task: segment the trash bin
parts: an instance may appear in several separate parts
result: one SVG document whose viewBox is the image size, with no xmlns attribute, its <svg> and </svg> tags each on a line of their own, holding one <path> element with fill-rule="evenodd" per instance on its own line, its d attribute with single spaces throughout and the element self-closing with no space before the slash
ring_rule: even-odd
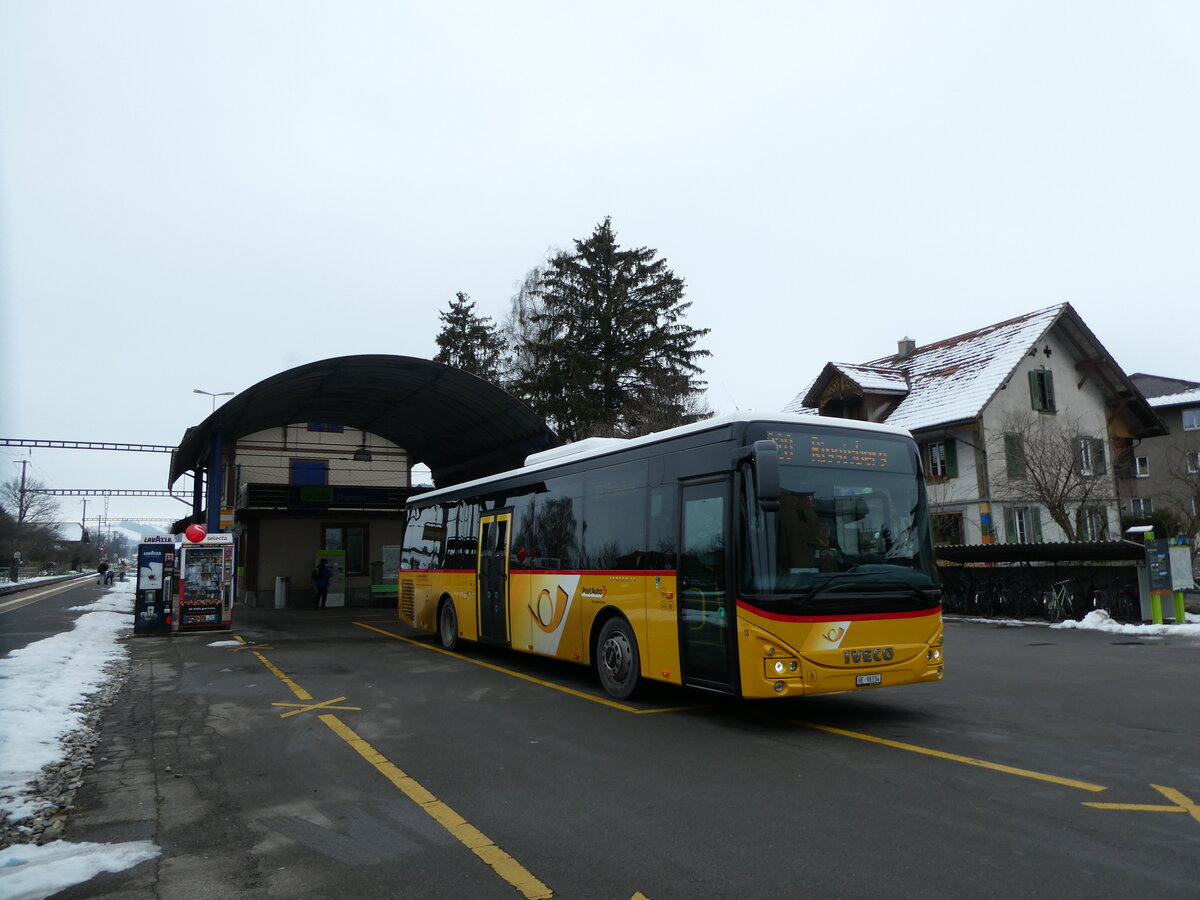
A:
<svg viewBox="0 0 1200 900">
<path fill-rule="evenodd" d="M 287 608 L 290 594 L 290 576 L 277 576 L 275 579 L 275 593 L 274 597 L 275 601 L 274 605 L 276 609 L 280 609 Z"/>
</svg>

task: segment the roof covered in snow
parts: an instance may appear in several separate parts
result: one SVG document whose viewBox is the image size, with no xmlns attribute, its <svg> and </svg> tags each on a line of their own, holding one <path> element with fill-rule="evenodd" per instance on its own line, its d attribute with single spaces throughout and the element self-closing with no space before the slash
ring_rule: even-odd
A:
<svg viewBox="0 0 1200 900">
<path fill-rule="evenodd" d="M 1148 399 L 1148 403 L 1153 407 L 1160 408 L 1196 404 L 1200 404 L 1200 387 L 1192 390 L 1172 394 L 1157 396 Z"/>
<path fill-rule="evenodd" d="M 977 419 L 994 396 L 1011 377 L 1021 360 L 1055 327 L 1058 339 L 1066 342 L 1078 360 L 1088 360 L 1112 397 L 1128 397 L 1145 435 L 1163 433 L 1164 428 L 1128 378 L 1068 303 L 1062 303 L 917 348 L 904 356 L 898 354 L 859 364 L 832 363 L 784 409 L 788 412 L 815 413 L 821 394 L 831 378 L 840 373 L 855 383 L 867 394 L 882 396 L 894 394 L 903 398 L 884 418 L 887 423 L 915 431 Z"/>
</svg>

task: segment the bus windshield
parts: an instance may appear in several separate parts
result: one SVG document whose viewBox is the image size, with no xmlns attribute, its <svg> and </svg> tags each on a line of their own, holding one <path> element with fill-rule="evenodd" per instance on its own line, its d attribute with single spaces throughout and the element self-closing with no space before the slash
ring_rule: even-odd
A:
<svg viewBox="0 0 1200 900">
<path fill-rule="evenodd" d="M 776 431 L 767 425 L 761 437 L 776 441 L 779 448 L 780 504 L 777 512 L 764 513 L 757 504 L 752 468 L 743 468 L 740 513 L 740 588 L 745 595 L 783 595 L 802 600 L 819 596 L 889 590 L 920 599 L 937 587 L 924 490 L 913 445 L 902 437 L 877 434 Z"/>
</svg>

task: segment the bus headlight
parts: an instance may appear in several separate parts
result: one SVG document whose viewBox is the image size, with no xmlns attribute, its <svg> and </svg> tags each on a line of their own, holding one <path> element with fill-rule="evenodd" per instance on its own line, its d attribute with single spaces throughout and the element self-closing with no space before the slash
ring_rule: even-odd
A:
<svg viewBox="0 0 1200 900">
<path fill-rule="evenodd" d="M 937 661 L 941 659 L 941 652 L 940 648 L 935 648 L 927 651 L 927 660 Z"/>
<path fill-rule="evenodd" d="M 766 673 L 767 677 L 795 677 L 799 675 L 799 666 L 797 658 L 785 658 L 769 659 L 765 661 Z"/>
</svg>

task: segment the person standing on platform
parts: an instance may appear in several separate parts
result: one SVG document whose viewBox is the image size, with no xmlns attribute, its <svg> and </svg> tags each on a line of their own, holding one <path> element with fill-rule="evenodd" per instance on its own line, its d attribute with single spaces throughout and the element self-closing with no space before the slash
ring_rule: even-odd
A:
<svg viewBox="0 0 1200 900">
<path fill-rule="evenodd" d="M 321 559 L 312 572 L 312 578 L 316 591 L 316 606 L 321 609 L 326 608 L 327 596 L 333 573 L 325 559 Z"/>
</svg>

